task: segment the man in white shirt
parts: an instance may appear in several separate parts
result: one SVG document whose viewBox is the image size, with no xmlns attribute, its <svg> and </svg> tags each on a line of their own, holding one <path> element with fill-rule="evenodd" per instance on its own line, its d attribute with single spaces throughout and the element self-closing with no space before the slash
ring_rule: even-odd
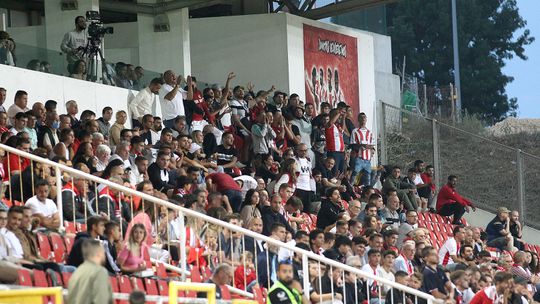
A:
<svg viewBox="0 0 540 304">
<path fill-rule="evenodd" d="M 14 102 L 14 104 L 9 107 L 7 113 L 9 119 L 9 123 L 10 125 L 14 125 L 15 121 L 15 115 L 20 112 L 26 112 L 30 110 L 27 106 L 28 99 L 28 95 L 26 91 L 18 90 L 15 95 Z"/>
<path fill-rule="evenodd" d="M 461 261 L 461 258 L 457 257 L 461 246 L 461 243 L 465 237 L 464 228 L 459 226 L 456 226 L 453 231 L 453 237 L 447 239 L 439 251 L 439 259 L 443 267 L 445 267 L 451 264 Z"/>
<path fill-rule="evenodd" d="M 50 186 L 47 180 L 40 180 L 36 182 L 35 190 L 37 194 L 26 201 L 25 206 L 31 208 L 33 217 L 39 218 L 41 226 L 50 229 L 58 229 L 60 226 L 60 219 L 57 207 L 55 203 L 50 199 L 48 198 L 50 190 Z"/>
<path fill-rule="evenodd" d="M 164 83 L 159 91 L 159 96 L 162 114 L 163 124 L 168 128 L 174 128 L 174 121 L 177 116 L 185 116 L 185 113 L 183 101 L 187 96 L 187 92 L 180 87 L 180 86 L 183 81 L 182 75 L 177 76 L 171 69 L 164 72 L 163 77 Z"/>
<path fill-rule="evenodd" d="M 295 195 L 301 199 L 303 203 L 303 212 L 312 212 L 311 203 L 311 199 L 313 195 L 315 186 L 315 182 L 312 176 L 312 166 L 311 162 L 309 158 L 307 158 L 308 152 L 308 147 L 306 143 L 302 143 L 296 146 L 296 151 L 297 157 L 295 158 L 297 171 L 298 171 L 296 188 Z"/>
<path fill-rule="evenodd" d="M 364 265 L 361 269 L 361 271 L 365 272 L 378 277 L 383 277 L 380 264 L 381 260 L 381 254 L 380 250 L 376 249 L 371 249 L 367 252 L 368 258 L 368 263 Z M 378 288 L 379 283 L 375 280 L 371 279 L 367 279 L 367 286 L 369 289 L 370 294 L 370 298 L 378 298 L 379 286 Z"/>
<path fill-rule="evenodd" d="M 418 228 L 418 216 L 417 212 L 413 210 L 409 210 L 406 214 L 406 222 L 402 223 L 399 228 L 398 230 L 399 236 L 397 244 L 398 248 L 402 245 L 405 238 L 409 237 L 409 233 L 413 231 L 414 229 Z"/>
<path fill-rule="evenodd" d="M 15 122 L 13 126 L 9 131 L 13 136 L 17 135 L 20 132 L 24 131 L 25 128 L 27 123 L 28 119 L 25 113 L 24 112 L 20 112 L 15 115 Z"/>
<path fill-rule="evenodd" d="M 152 114 L 155 109 L 155 94 L 159 94 L 159 89 L 160 91 L 163 81 L 159 78 L 155 78 L 150 82 L 149 86 L 141 90 L 129 104 L 129 109 L 132 116 L 132 120 L 133 126 L 141 126 L 142 121 L 142 117 L 146 114 Z"/>
</svg>

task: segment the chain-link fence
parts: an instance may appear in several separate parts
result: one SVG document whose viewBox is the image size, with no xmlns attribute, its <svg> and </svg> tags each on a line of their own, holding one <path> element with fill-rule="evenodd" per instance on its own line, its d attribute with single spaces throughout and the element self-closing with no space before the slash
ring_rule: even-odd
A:
<svg viewBox="0 0 540 304">
<path fill-rule="evenodd" d="M 540 206 L 536 201 L 540 196 L 540 190 L 537 186 L 540 182 L 540 157 L 525 153 L 520 150 L 494 141 L 481 135 L 481 131 L 471 133 L 471 125 L 466 122 L 452 125 L 424 117 L 418 114 L 382 103 L 382 127 L 380 137 L 380 146 L 381 164 L 398 165 L 405 169 L 410 168 L 415 160 L 420 159 L 429 164 L 433 164 L 436 172 L 435 176 L 438 188 L 445 184 L 449 174 L 458 176 L 458 192 L 469 199 L 484 210 L 495 211 L 501 205 L 513 210 L 519 210 L 522 217 L 529 226 L 540 228 L 540 214 L 536 208 Z"/>
</svg>

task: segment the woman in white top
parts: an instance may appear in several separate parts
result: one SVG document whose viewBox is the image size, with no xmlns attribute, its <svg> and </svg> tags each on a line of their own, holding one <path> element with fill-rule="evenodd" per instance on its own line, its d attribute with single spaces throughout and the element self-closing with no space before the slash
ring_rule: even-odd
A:
<svg viewBox="0 0 540 304">
<path fill-rule="evenodd" d="M 242 220 L 244 228 L 249 228 L 249 224 L 252 218 L 257 217 L 261 218 L 261 213 L 259 209 L 259 205 L 260 199 L 259 193 L 255 189 L 251 189 L 247 191 L 243 204 L 241 208 L 240 216 Z"/>
</svg>

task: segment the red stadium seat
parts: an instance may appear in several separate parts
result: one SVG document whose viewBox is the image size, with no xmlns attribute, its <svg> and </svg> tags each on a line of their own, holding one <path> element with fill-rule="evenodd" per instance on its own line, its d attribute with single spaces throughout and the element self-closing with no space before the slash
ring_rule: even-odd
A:
<svg viewBox="0 0 540 304">
<path fill-rule="evenodd" d="M 254 300 L 258 302 L 260 304 L 264 304 L 266 302 L 264 298 L 263 299 L 262 290 L 261 291 L 260 287 L 254 287 L 253 290 Z"/>
<path fill-rule="evenodd" d="M 160 278 L 167 278 L 168 276 L 166 270 L 166 269 L 163 263 L 159 262 L 158 262 L 155 264 L 156 268 L 156 275 Z"/>
<path fill-rule="evenodd" d="M 231 294 L 229 289 L 227 285 L 220 285 L 221 293 L 222 300 L 231 300 Z"/>
<path fill-rule="evenodd" d="M 212 269 L 211 271 L 210 267 L 202 267 L 201 272 L 203 282 L 204 281 L 206 281 L 211 278 L 212 274 Z"/>
<path fill-rule="evenodd" d="M 58 263 L 62 263 L 64 261 L 67 254 L 66 252 L 66 248 L 64 244 L 64 242 L 62 238 L 59 234 L 55 233 L 51 233 L 50 235 L 51 241 L 53 247 L 54 255 L 54 261 Z"/>
<path fill-rule="evenodd" d="M 190 272 L 191 282 L 195 282 L 198 283 L 202 282 L 202 278 L 201 273 L 199 267 L 193 266 Z"/>
<path fill-rule="evenodd" d="M 142 278 L 140 278 L 132 277 L 132 284 L 133 290 L 137 290 L 145 292 L 146 291 L 144 283 Z"/>
<path fill-rule="evenodd" d="M 43 258 L 51 261 L 54 255 L 51 248 L 51 245 L 48 238 L 44 233 L 38 232 L 37 233 L 37 239 L 40 252 L 40 254 Z"/>
<path fill-rule="evenodd" d="M 80 223 L 76 223 L 77 231 L 78 232 L 86 232 L 87 230 L 87 228 L 86 224 Z"/>
<path fill-rule="evenodd" d="M 18 272 L 18 280 L 17 285 L 32 287 L 33 285 L 33 283 L 30 270 L 24 269 L 19 269 Z"/>
<path fill-rule="evenodd" d="M 68 233 L 72 234 L 76 234 L 77 232 L 77 228 L 74 222 L 64 221 L 65 232 Z"/>
<path fill-rule="evenodd" d="M 110 282 L 112 289 L 113 292 L 119 292 L 118 281 L 117 282 L 117 277 L 111 276 L 110 278 Z"/>
<path fill-rule="evenodd" d="M 144 279 L 145 289 L 148 295 L 159 295 L 159 293 L 157 285 L 157 281 L 153 279 L 147 278 Z"/>
<path fill-rule="evenodd" d="M 67 272 L 63 272 L 65 273 L 62 273 L 63 286 L 64 288 L 68 288 L 68 284 L 70 279 L 72 275 L 72 273 Z"/>
<path fill-rule="evenodd" d="M 49 287 L 46 274 L 44 271 L 34 269 L 32 272 L 33 272 L 34 284 L 35 287 Z"/>
<path fill-rule="evenodd" d="M 157 280 L 157 284 L 159 295 L 164 296 L 168 296 L 169 294 L 168 284 L 167 281 L 163 280 Z"/>
<path fill-rule="evenodd" d="M 118 277 L 118 281 L 119 291 L 120 293 L 124 293 L 129 294 L 133 291 L 132 284 L 128 276 L 123 275 L 123 276 Z M 119 299 L 118 304 L 127 304 L 130 303 L 126 300 L 120 300 Z"/>
<path fill-rule="evenodd" d="M 67 236 L 67 235 L 63 237 L 66 249 L 66 252 L 69 254 L 73 246 L 75 241 L 75 237 L 73 236 Z"/>
</svg>

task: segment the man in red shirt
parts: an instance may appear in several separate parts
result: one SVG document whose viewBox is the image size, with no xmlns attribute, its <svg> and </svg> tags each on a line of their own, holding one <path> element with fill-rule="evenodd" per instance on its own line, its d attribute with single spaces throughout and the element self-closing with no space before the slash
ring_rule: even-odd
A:
<svg viewBox="0 0 540 304">
<path fill-rule="evenodd" d="M 474 212 L 476 209 L 473 203 L 459 195 L 456 190 L 455 187 L 457 183 L 457 177 L 453 175 L 449 175 L 447 184 L 442 187 L 439 192 L 437 199 L 437 206 L 436 204 L 437 213 L 443 216 L 453 216 L 453 220 L 452 224 L 457 225 L 461 225 L 461 219 L 465 212 L 469 212 L 471 207 Z"/>
<path fill-rule="evenodd" d="M 512 293 L 513 285 L 513 277 L 510 272 L 500 272 L 496 273 L 493 279 L 494 283 L 494 286 L 489 286 L 478 292 L 476 294 L 469 303 L 472 304 L 481 304 L 504 303 L 509 303 L 509 299 Z"/>
<path fill-rule="evenodd" d="M 210 173 L 206 178 L 207 190 L 211 191 L 209 192 L 215 191 L 219 192 L 228 197 L 229 201 L 234 212 L 240 212 L 242 201 L 242 195 L 240 186 L 237 183 L 231 176 L 225 173 Z"/>
</svg>

